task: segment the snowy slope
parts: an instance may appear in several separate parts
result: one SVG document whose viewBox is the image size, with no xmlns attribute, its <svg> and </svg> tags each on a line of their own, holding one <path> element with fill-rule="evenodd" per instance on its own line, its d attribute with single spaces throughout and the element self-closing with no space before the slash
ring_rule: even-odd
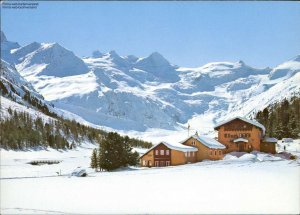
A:
<svg viewBox="0 0 300 215">
<path fill-rule="evenodd" d="M 243 115 L 250 116 L 258 111 L 263 109 L 269 105 L 274 103 L 279 102 L 286 98 L 289 98 L 294 95 L 300 96 L 300 57 L 298 56 L 291 60 L 279 65 L 273 69 L 270 73 L 268 77 L 264 77 L 256 87 L 261 93 L 253 94 L 247 101 L 243 102 L 239 102 L 234 105 L 230 111 L 233 115 Z"/>
<path fill-rule="evenodd" d="M 48 113 L 43 113 L 44 109 L 42 110 L 38 107 L 47 107 L 51 113 L 53 113 L 59 116 L 62 116 L 67 119 L 74 119 L 82 124 L 100 128 L 99 126 L 91 124 L 80 117 L 76 115 L 65 110 L 62 110 L 53 106 L 53 104 L 45 100 L 43 96 L 38 93 L 29 82 L 24 79 L 19 73 L 14 66 L 8 63 L 1 59 L 1 74 L 0 79 L 1 95 L 0 99 L 1 105 L 0 112 L 1 117 L 5 118 L 11 116 L 8 112 L 9 108 L 18 112 L 26 112 L 34 119 L 37 117 L 43 118 L 45 122 L 51 119 L 55 119 L 50 116 L 46 115 Z M 25 94 L 35 100 L 35 103 L 39 103 L 39 106 L 33 104 L 29 101 L 25 99 Z"/>
<path fill-rule="evenodd" d="M 208 214 L 290 214 L 299 214 L 300 210 L 299 205 L 299 160 L 286 160 L 276 156 L 262 153 L 245 154 L 238 157 L 233 154 L 228 154 L 223 160 L 215 161 L 207 161 L 191 164 L 161 168 L 150 168 L 130 167 L 127 171 L 97 172 L 89 168 L 91 151 L 96 146 L 84 144 L 80 149 L 67 151 L 48 150 L 40 151 L 13 151 L 1 150 L 1 179 L 1 214 L 71 214 L 75 213 L 92 214 Z M 33 160 L 54 160 L 62 160 L 60 164 L 34 166 L 27 163 Z M 89 177 L 70 177 L 70 173 L 79 166 L 86 169 Z M 293 154 L 299 154 L 299 141 L 297 141 L 293 151 L 291 146 L 286 149 Z M 149 192 L 143 198 L 139 197 L 147 188 L 156 192 Z M 155 200 L 155 207 L 148 202 Z M 179 198 L 179 196 L 188 196 L 188 198 Z M 59 171 L 62 176 L 58 176 Z"/>
<path fill-rule="evenodd" d="M 2 95 L 12 100 L 29 107 L 33 107 L 32 106 L 29 102 L 24 99 L 25 94 L 27 94 L 41 103 L 41 105 L 45 105 L 46 106 L 50 109 L 52 109 L 51 104 L 48 102 L 44 100 L 43 96 L 38 93 L 29 82 L 24 79 L 16 69 L 14 66 L 8 63 L 1 59 L 1 74 L 0 78 L 1 90 Z"/>
<path fill-rule="evenodd" d="M 256 105 L 260 108 L 290 96 L 296 92 L 299 83 L 297 66 L 291 67 L 283 78 L 271 80 L 271 75 L 277 68 L 254 69 L 242 62 L 232 63 L 228 62 L 212 63 L 199 68 L 179 68 L 172 74 L 177 74 L 179 81 L 173 82 L 172 80 L 166 81 L 147 71 L 147 68 L 136 68 L 135 63 L 131 63 L 124 57 L 119 58 L 120 65 L 116 66 L 116 56 L 112 57 L 110 52 L 99 58 L 85 58 L 84 60 L 87 64 L 96 78 L 97 90 L 80 96 L 72 96 L 65 98 L 49 98 L 58 106 L 74 112 L 89 121 L 122 130 L 135 130 L 144 131 L 150 128 L 176 129 L 181 124 L 185 124 L 188 120 L 193 127 L 205 131 L 212 130 L 213 125 L 216 121 L 225 119 L 229 112 L 245 116 L 256 110 Z M 203 117 L 210 117 L 210 122 L 206 122 Z M 258 101 L 257 98 L 265 98 L 265 102 Z M 142 60 L 138 58 L 137 63 Z M 294 65 L 294 61 L 289 63 Z"/>
<path fill-rule="evenodd" d="M 291 77 L 297 73 L 299 73 L 300 71 L 300 55 L 299 55 L 294 58 L 284 63 L 279 65 L 272 70 L 270 74 L 270 79 L 273 80 L 281 78 L 284 80 L 285 79 Z"/>
<path fill-rule="evenodd" d="M 299 92 L 299 56 L 273 68 L 255 69 L 242 61 L 234 62 L 213 62 L 197 68 L 186 68 L 173 65 L 160 54 L 155 52 L 146 57 L 126 56 L 120 56 L 117 52 L 113 51 L 106 53 L 95 51 L 92 57 L 87 57 L 80 59 L 71 52 L 56 44 L 47 44 L 34 43 L 11 50 L 11 55 L 15 56 L 16 68 L 26 80 L 30 82 L 39 93 L 58 107 L 76 114 L 89 122 L 126 132 L 133 131 L 143 132 L 155 129 L 182 130 L 189 122 L 192 128 L 197 130 L 201 133 L 206 133 L 213 130 L 213 125 L 229 116 L 235 115 L 248 116 L 259 109 Z"/>
</svg>

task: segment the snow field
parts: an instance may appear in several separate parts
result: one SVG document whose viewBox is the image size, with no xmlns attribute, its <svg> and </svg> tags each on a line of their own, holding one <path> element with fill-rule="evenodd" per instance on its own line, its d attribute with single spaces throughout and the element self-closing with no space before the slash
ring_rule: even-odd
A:
<svg viewBox="0 0 300 215">
<path fill-rule="evenodd" d="M 133 167 L 113 172 L 94 172 L 89 166 L 91 151 L 96 146 L 87 144 L 76 150 L 64 151 L 58 151 L 50 149 L 46 151 L 33 151 L 21 152 L 1 150 L 1 214 L 12 214 L 71 213 L 94 214 L 104 213 L 108 214 L 125 213 L 129 214 L 162 213 L 174 214 L 183 213 L 210 213 L 247 214 L 275 213 L 294 214 L 300 211 L 300 197 L 299 193 L 300 187 L 300 160 L 286 160 L 272 155 L 256 152 L 249 154 L 237 153 L 227 154 L 223 160 L 217 161 L 206 161 L 174 167 L 160 168 L 150 168 Z M 38 159 L 51 160 L 63 160 L 60 164 L 33 166 L 25 163 L 31 160 L 40 160 Z M 69 174 L 78 166 L 86 168 L 89 174 L 86 178 L 70 177 Z M 300 139 L 292 143 L 286 150 L 296 155 L 300 143 Z M 57 176 L 56 172 L 59 168 L 64 176 Z"/>
<path fill-rule="evenodd" d="M 245 161 L 233 164 L 218 162 L 205 162 L 197 164 L 161 169 L 157 168 L 141 170 L 104 173 L 95 173 L 85 178 L 69 177 L 40 178 L 1 180 L 1 203 L 1 213 L 5 213 L 6 208 L 22 208 L 22 214 L 27 209 L 54 211 L 60 211 L 66 213 L 82 213 L 87 214 L 104 213 L 211 213 L 299 213 L 299 163 L 286 161 L 262 164 Z"/>
</svg>

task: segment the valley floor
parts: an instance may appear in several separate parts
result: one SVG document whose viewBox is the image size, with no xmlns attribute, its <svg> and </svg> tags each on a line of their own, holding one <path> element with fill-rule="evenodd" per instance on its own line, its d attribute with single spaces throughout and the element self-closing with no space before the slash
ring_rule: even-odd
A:
<svg viewBox="0 0 300 215">
<path fill-rule="evenodd" d="M 270 155 L 261 153 L 246 154 L 240 157 L 228 154 L 222 161 L 207 161 L 175 167 L 157 168 L 130 168 L 113 172 L 95 172 L 88 168 L 91 151 L 94 146 L 90 145 L 82 146 L 80 149 L 66 152 L 59 152 L 55 150 L 20 152 L 1 150 L 1 214 L 32 214 L 51 213 L 55 214 L 74 213 L 96 214 L 103 213 L 141 214 L 164 213 L 172 214 L 187 213 L 223 213 L 230 214 L 253 213 L 268 214 L 272 213 L 299 214 L 300 210 L 300 177 L 299 142 L 287 146 L 287 150 L 291 150 L 298 156 L 297 160 L 286 160 Z M 26 162 L 39 159 L 54 159 L 63 160 L 60 164 L 33 166 Z M 70 172 L 78 166 L 87 168 L 88 176 L 83 178 L 69 176 Z M 62 176 L 57 175 L 61 170 Z"/>
</svg>

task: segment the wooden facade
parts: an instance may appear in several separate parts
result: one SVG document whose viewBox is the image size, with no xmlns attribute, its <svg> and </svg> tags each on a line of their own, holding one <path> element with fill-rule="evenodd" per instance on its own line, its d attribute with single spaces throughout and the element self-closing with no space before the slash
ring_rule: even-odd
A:
<svg viewBox="0 0 300 215">
<path fill-rule="evenodd" d="M 254 150 L 259 151 L 260 151 L 260 144 L 261 140 L 263 137 L 262 129 L 255 126 L 247 122 L 243 121 L 240 119 L 235 119 L 221 126 L 216 128 L 218 131 L 218 141 L 225 145 L 226 149 L 226 153 L 233 152 L 233 151 L 246 152 L 250 152 Z M 245 141 L 234 141 L 239 139 L 243 140 L 241 139 L 247 140 Z"/>
<path fill-rule="evenodd" d="M 178 149 L 169 146 L 169 145 L 162 142 L 162 143 L 159 144 L 155 146 L 150 149 L 140 158 L 141 166 L 150 167 L 159 167 L 181 165 L 183 164 L 196 162 L 196 149 L 189 151 L 191 150 L 186 150 L 178 148 Z"/>
<path fill-rule="evenodd" d="M 260 151 L 262 152 L 275 154 L 276 152 L 276 143 L 272 142 L 270 142 L 262 141 L 261 145 L 261 149 Z"/>
<path fill-rule="evenodd" d="M 252 124 L 250 120 L 243 120 L 240 116 L 225 123 L 219 125 L 214 128 L 218 131 L 218 141 L 225 145 L 226 147 L 225 153 L 229 153 L 234 151 L 243 152 L 260 151 L 268 153 L 276 153 L 275 144 L 267 141 L 263 141 L 264 135 L 264 128 L 261 124 L 254 122 Z"/>
<path fill-rule="evenodd" d="M 195 147 L 198 149 L 197 154 L 197 158 L 196 156 L 197 162 L 208 159 L 209 160 L 219 160 L 223 158 L 224 154 L 224 149 L 216 148 L 210 148 L 201 142 L 197 137 L 191 136 L 191 137 L 184 141 L 182 144 Z"/>
</svg>

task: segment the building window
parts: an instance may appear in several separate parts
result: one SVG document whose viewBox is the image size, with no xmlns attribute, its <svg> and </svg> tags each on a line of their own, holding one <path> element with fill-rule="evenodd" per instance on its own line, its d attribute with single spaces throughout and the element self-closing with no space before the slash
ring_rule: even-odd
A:
<svg viewBox="0 0 300 215">
<path fill-rule="evenodd" d="M 143 160 L 143 166 L 146 166 L 146 160 Z"/>
<path fill-rule="evenodd" d="M 192 145 L 195 145 L 195 141 L 192 141 Z"/>
<path fill-rule="evenodd" d="M 166 155 L 169 155 L 169 150 L 166 150 Z"/>
<path fill-rule="evenodd" d="M 217 151 L 215 149 L 215 155 L 217 155 Z"/>
<path fill-rule="evenodd" d="M 159 161 L 155 161 L 155 166 L 158 167 L 159 167 Z"/>
<path fill-rule="evenodd" d="M 155 155 L 158 155 L 158 152 L 160 151 L 156 150 L 155 151 Z"/>
<path fill-rule="evenodd" d="M 221 151 L 219 151 L 219 155 L 221 155 Z"/>
<path fill-rule="evenodd" d="M 166 161 L 166 166 L 170 166 L 170 161 Z"/>
<path fill-rule="evenodd" d="M 164 150 L 160 150 L 160 155 L 164 155 Z"/>
<path fill-rule="evenodd" d="M 227 138 L 227 134 L 225 132 L 224 137 Z"/>
<path fill-rule="evenodd" d="M 212 155 L 212 149 L 210 152 L 210 155 Z"/>
<path fill-rule="evenodd" d="M 150 161 L 148 161 L 149 166 L 152 166 L 152 162 Z"/>
</svg>

